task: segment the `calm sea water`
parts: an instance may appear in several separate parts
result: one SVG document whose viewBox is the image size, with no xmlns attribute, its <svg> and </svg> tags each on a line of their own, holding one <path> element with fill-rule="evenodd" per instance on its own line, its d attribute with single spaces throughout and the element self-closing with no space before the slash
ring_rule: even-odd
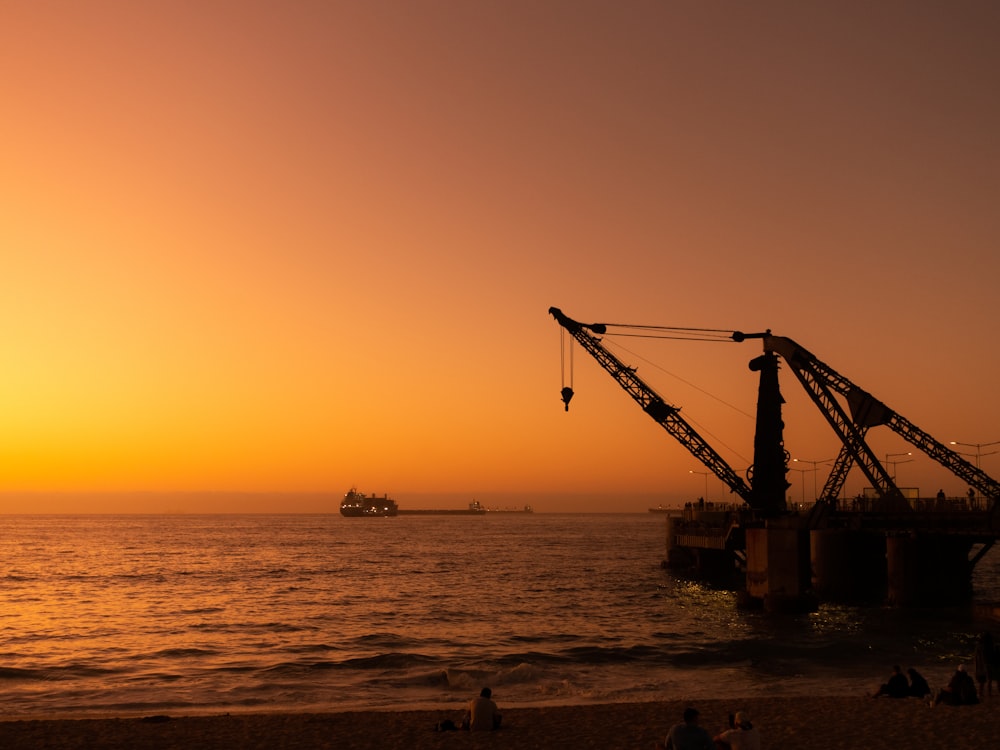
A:
<svg viewBox="0 0 1000 750">
<path fill-rule="evenodd" d="M 560 704 L 775 694 L 861 694 L 883 681 L 892 662 L 917 667 L 936 685 L 971 654 L 978 625 L 965 613 L 824 606 L 816 613 L 780 616 L 737 611 L 733 594 L 684 581 L 663 570 L 665 519 L 654 514 L 554 514 L 348 519 L 332 515 L 0 516 L 0 711 L 7 716 L 107 713 L 453 708 L 489 684 L 501 706 Z M 1000 600 L 1000 566 L 987 554 L 976 577 L 977 596 Z"/>
</svg>

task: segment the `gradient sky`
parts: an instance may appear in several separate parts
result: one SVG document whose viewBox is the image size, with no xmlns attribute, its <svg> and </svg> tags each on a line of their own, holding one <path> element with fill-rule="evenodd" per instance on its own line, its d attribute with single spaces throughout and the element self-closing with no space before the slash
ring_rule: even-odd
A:
<svg viewBox="0 0 1000 750">
<path fill-rule="evenodd" d="M 576 350 L 572 409 L 561 407 L 559 328 L 546 311 L 553 304 L 579 320 L 754 330 L 789 336 L 941 441 L 1000 441 L 997 281 L 1000 276 L 1000 5 L 987 2 L 461 2 L 168 2 L 0 2 L 0 342 L 0 490 L 6 512 L 44 508 L 46 493 L 88 493 L 59 509 L 102 510 L 105 492 L 314 493 L 255 509 L 315 510 L 353 485 L 423 508 L 477 498 L 503 505 L 529 501 L 539 510 L 634 510 L 704 494 L 703 467 L 646 416 L 582 350 Z M 619 351 L 740 471 L 752 458 L 756 344 L 637 343 Z M 835 456 L 839 443 L 786 370 L 786 445 L 792 456 L 818 461 Z M 958 495 L 967 489 L 921 454 L 897 468 L 900 485 Z M 884 428 L 869 433 L 875 450 L 894 454 L 911 448 Z M 812 495 L 813 474 L 791 473 L 793 496 Z M 130 509 L 159 512 L 165 502 L 139 498 Z M 982 468 L 1000 475 L 1000 455 L 983 455 Z M 184 509 L 219 510 L 209 494 Z M 846 491 L 855 495 L 866 481 L 852 473 Z"/>
</svg>

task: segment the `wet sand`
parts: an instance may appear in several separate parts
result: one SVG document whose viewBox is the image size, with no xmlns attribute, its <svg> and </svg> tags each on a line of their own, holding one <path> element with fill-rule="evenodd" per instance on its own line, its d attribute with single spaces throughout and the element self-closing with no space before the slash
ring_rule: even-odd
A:
<svg viewBox="0 0 1000 750">
<path fill-rule="evenodd" d="M 687 702 L 682 700 L 541 708 L 503 708 L 503 728 L 493 733 L 435 732 L 435 723 L 448 718 L 457 722 L 462 713 L 460 705 L 435 711 L 181 715 L 154 717 L 0 720 L 0 746 L 6 750 L 124 749 L 277 750 L 305 748 L 438 750 L 503 748 L 522 750 L 595 749 L 651 749 L 689 704 L 701 710 L 701 724 L 714 735 L 725 726 L 729 712 L 748 711 L 762 734 L 764 748 L 808 747 L 812 750 L 858 748 L 895 750 L 913 744 L 926 748 L 975 747 L 996 736 L 1000 714 L 1000 696 L 976 706 L 931 708 L 920 700 L 858 697 L 812 698 L 783 698 Z"/>
</svg>

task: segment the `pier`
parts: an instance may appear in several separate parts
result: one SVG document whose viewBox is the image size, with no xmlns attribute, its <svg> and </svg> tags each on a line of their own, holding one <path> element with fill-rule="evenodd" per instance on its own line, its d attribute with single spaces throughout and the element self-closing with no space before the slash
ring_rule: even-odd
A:
<svg viewBox="0 0 1000 750">
<path fill-rule="evenodd" d="M 741 586 L 743 604 L 773 610 L 808 609 L 820 601 L 878 601 L 898 606 L 951 606 L 971 601 L 971 572 L 1000 536 L 1000 483 L 980 469 L 978 458 L 974 465 L 789 338 L 770 333 L 721 332 L 716 330 L 579 323 L 553 307 L 548 312 L 616 381 L 641 409 L 717 477 L 742 503 L 728 507 L 701 502 L 689 505 L 679 517 L 667 517 L 666 567 Z M 623 335 L 656 335 L 649 332 L 664 329 L 666 338 L 684 337 L 706 341 L 761 341 L 764 352 L 749 362 L 749 371 L 759 373 L 753 465 L 741 476 L 681 415 L 681 409 L 669 403 L 603 345 L 600 337 L 610 335 L 609 328 L 623 328 Z M 789 502 L 789 455 L 784 442 L 783 398 L 779 386 L 779 361 L 795 376 L 842 445 L 816 501 L 809 505 Z M 900 488 L 866 440 L 870 429 L 887 428 L 970 487 L 968 498 L 920 498 L 918 491 Z M 856 467 L 871 485 L 861 496 L 847 501 L 840 497 L 849 473 Z M 574 389 L 565 384 L 560 392 L 567 411 Z"/>
<path fill-rule="evenodd" d="M 956 606 L 972 602 L 972 573 L 976 564 L 993 546 L 998 536 L 991 526 L 991 513 L 960 498 L 915 498 L 907 510 L 879 511 L 862 498 L 831 506 L 824 503 L 800 504 L 791 512 L 763 520 L 746 505 L 692 503 L 667 521 L 666 548 L 662 566 L 678 572 L 744 590 L 744 603 L 769 609 L 807 609 L 821 601 L 887 604 L 897 606 Z"/>
</svg>

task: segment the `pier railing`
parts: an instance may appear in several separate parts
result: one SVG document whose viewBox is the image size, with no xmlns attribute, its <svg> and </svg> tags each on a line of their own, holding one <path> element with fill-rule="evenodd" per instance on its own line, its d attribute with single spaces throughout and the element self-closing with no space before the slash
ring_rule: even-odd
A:
<svg viewBox="0 0 1000 750">
<path fill-rule="evenodd" d="M 905 498 L 911 510 L 922 513 L 945 513 L 950 514 L 967 512 L 980 513 L 988 510 L 988 501 L 981 497 L 970 498 L 966 496 L 959 497 Z M 837 512 L 860 513 L 870 513 L 878 510 L 878 498 L 867 496 L 858 496 L 851 498 L 839 498 L 830 503 L 831 509 Z M 788 506 L 789 510 L 798 510 L 807 511 L 815 505 L 816 501 L 806 503 L 789 501 Z"/>
<path fill-rule="evenodd" d="M 981 497 L 970 498 L 966 496 L 959 497 L 905 498 L 911 510 L 922 513 L 982 513 L 989 510 L 988 499 Z M 876 512 L 878 508 L 878 498 L 866 496 L 858 496 L 851 498 L 839 498 L 830 504 L 832 510 L 836 512 L 859 513 L 867 513 Z M 725 513 L 746 511 L 750 508 L 744 503 L 698 502 L 687 502 L 682 510 L 688 514 L 696 511 L 700 513 Z M 816 505 L 817 501 L 796 501 L 788 500 L 787 510 L 808 513 Z"/>
</svg>

